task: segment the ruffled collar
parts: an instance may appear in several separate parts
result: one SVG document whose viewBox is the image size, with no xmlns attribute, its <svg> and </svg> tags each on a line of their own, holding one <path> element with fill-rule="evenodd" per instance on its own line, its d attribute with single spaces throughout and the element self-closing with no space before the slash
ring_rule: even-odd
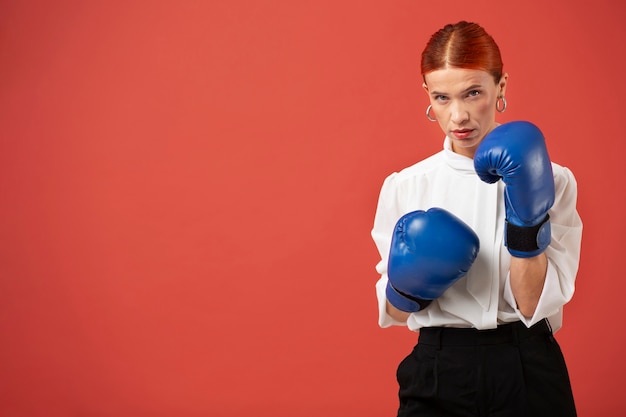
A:
<svg viewBox="0 0 626 417">
<path fill-rule="evenodd" d="M 450 139 L 446 136 L 443 143 L 444 155 L 445 160 L 449 166 L 463 174 L 470 174 L 475 175 L 475 170 L 474 166 L 473 159 L 456 153 L 452 150 L 452 143 Z"/>
</svg>

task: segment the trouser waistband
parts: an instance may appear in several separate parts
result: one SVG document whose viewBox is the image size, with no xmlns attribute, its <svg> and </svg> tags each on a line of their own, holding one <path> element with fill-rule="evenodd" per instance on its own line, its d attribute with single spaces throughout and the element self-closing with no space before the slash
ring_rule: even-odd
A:
<svg viewBox="0 0 626 417">
<path fill-rule="evenodd" d="M 418 343 L 422 344 L 442 346 L 461 346 L 484 345 L 514 343 L 516 344 L 525 339 L 541 334 L 551 334 L 552 332 L 549 324 L 545 318 L 529 328 L 520 321 L 501 325 L 494 329 L 480 330 L 472 328 L 430 327 L 420 329 L 419 334 Z"/>
</svg>

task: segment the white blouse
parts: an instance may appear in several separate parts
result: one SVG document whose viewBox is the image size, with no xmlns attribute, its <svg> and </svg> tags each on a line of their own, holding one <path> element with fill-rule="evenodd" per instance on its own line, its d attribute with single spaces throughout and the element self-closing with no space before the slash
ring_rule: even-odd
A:
<svg viewBox="0 0 626 417">
<path fill-rule="evenodd" d="M 554 332 L 562 326 L 562 308 L 573 296 L 579 261 L 582 232 L 582 222 L 576 210 L 577 186 L 575 178 L 570 170 L 552 162 L 556 194 L 555 204 L 549 211 L 552 235 L 551 245 L 545 250 L 548 260 L 548 268 L 543 290 L 533 318 L 525 318 L 518 309 L 510 285 L 509 277 L 510 255 L 503 243 L 505 209 L 503 199 L 504 185 L 502 180 L 492 185 L 482 182 L 474 171 L 473 159 L 452 152 L 450 140 L 446 137 L 443 150 L 424 160 L 386 178 L 380 193 L 372 235 L 381 257 L 376 269 L 381 276 L 376 285 L 379 313 L 379 325 L 384 328 L 393 325 L 406 325 L 410 330 L 417 331 L 420 327 L 442 326 L 484 329 L 494 328 L 499 324 L 520 320 L 529 327 L 544 318 L 548 318 Z M 432 207 L 441 207 L 456 215 L 474 230 L 480 239 L 480 249 L 477 258 L 468 273 L 422 311 L 411 313 L 406 323 L 395 321 L 386 312 L 387 263 L 393 229 L 400 216 L 415 210 L 426 210 Z"/>
</svg>

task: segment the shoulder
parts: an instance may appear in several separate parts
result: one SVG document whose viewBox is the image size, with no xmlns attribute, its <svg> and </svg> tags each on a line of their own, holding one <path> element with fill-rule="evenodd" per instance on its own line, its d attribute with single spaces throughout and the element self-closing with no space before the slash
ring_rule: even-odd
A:
<svg viewBox="0 0 626 417">
<path fill-rule="evenodd" d="M 443 158 L 442 153 L 437 153 L 399 171 L 393 173 L 386 177 L 381 189 L 379 199 L 379 210 L 385 207 L 397 214 L 404 213 L 411 202 L 420 201 L 429 189 L 429 184 L 436 175 L 442 165 Z"/>
<path fill-rule="evenodd" d="M 555 184 L 557 188 L 570 187 L 577 188 L 577 183 L 574 173 L 568 168 L 552 161 L 552 167 Z"/>
<path fill-rule="evenodd" d="M 576 211 L 576 207 L 578 194 L 577 181 L 572 171 L 568 168 L 555 163 L 552 163 L 555 191 L 555 202 L 553 207 L 551 216 L 554 220 L 554 223 L 563 222 L 566 220 L 558 220 L 557 216 L 562 215 L 568 215 Z"/>
<path fill-rule="evenodd" d="M 416 179 L 414 178 L 427 176 L 436 171 L 442 166 L 443 161 L 443 151 L 441 151 L 399 171 L 393 173 L 387 177 L 387 181 L 392 181 L 398 183 L 402 183 L 406 181 L 412 181 Z"/>
</svg>

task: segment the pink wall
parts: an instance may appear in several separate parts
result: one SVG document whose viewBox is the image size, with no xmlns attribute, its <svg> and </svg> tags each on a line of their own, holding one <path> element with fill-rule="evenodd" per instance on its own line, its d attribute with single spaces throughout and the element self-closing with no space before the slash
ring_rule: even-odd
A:
<svg viewBox="0 0 626 417">
<path fill-rule="evenodd" d="M 427 99 L 420 86 L 419 55 L 428 36 L 444 24 L 462 19 L 481 22 L 500 44 L 509 75 L 508 109 L 500 121 L 528 119 L 543 128 L 553 160 L 571 168 L 579 180 L 579 209 L 585 225 L 582 258 L 575 298 L 565 310 L 565 328 L 557 334 L 569 364 L 580 416 L 615 416 L 626 407 L 620 384 L 626 369 L 621 353 L 626 346 L 621 321 L 625 282 L 619 270 L 624 238 L 623 135 L 625 7 L 615 0 L 511 2 L 450 0 L 445 2 L 391 1 L 38 1 L 0 2 L 0 415 L 15 416 L 345 416 L 392 416 L 396 408 L 395 367 L 413 345 L 416 336 L 405 329 L 378 329 L 374 290 L 377 254 L 369 235 L 379 189 L 385 176 L 440 149 L 442 134 L 423 117 Z"/>
</svg>

